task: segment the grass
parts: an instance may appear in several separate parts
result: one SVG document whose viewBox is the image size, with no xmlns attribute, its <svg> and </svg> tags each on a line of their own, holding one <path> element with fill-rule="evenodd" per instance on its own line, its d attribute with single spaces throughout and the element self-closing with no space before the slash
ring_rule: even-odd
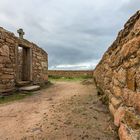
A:
<svg viewBox="0 0 140 140">
<path fill-rule="evenodd" d="M 74 77 L 69 77 L 55 76 L 49 76 L 49 81 L 80 81 L 91 78 L 93 77 L 88 76 Z"/>
<path fill-rule="evenodd" d="M 31 92 L 27 92 L 29 93 L 25 92 L 21 93 L 17 92 L 10 95 L 6 96 L 4 96 L 0 97 L 0 104 L 8 103 L 14 101 L 23 99 L 29 96 L 33 95 L 33 93 Z"/>
<path fill-rule="evenodd" d="M 31 96 L 35 94 L 34 92 L 29 92 L 21 91 L 17 91 L 15 92 L 14 92 L 10 94 L 10 93 L 7 95 L 0 95 L 0 104 L 2 104 L 12 102 L 17 100 L 21 100 L 27 97 Z M 54 84 L 50 82 L 46 83 L 48 84 L 42 85 L 41 84 L 41 89 L 45 89 L 48 88 Z"/>
</svg>

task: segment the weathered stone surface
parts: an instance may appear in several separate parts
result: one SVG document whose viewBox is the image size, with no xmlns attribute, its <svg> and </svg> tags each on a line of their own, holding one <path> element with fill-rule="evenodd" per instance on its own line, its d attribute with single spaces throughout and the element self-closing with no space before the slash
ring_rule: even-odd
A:
<svg viewBox="0 0 140 140">
<path fill-rule="evenodd" d="M 130 107 L 134 107 L 136 111 L 140 112 L 140 93 L 137 93 L 127 89 L 124 89 L 123 92 L 123 96 L 122 97 L 125 104 Z"/>
<path fill-rule="evenodd" d="M 123 85 L 125 85 L 126 81 L 126 70 L 121 67 L 120 69 L 113 73 L 114 77 L 115 78 Z"/>
<path fill-rule="evenodd" d="M 99 63 L 95 69 L 94 73 L 94 77 L 97 84 L 100 89 L 106 93 L 103 94 L 107 95 L 106 92 L 108 90 L 111 92 L 109 96 L 110 100 L 109 108 L 114 117 L 114 122 L 116 126 L 120 127 L 119 130 L 119 135 L 121 140 L 136 140 L 140 137 L 137 132 L 140 132 L 139 121 L 139 117 L 135 119 L 135 116 L 139 116 L 140 112 L 140 11 L 139 11 L 133 16 L 132 16 L 124 26 L 124 29 L 120 31 L 117 38 L 114 42 L 109 48 L 104 55 L 102 59 Z M 108 74 L 106 73 L 107 69 L 113 73 Z M 119 102 L 118 99 L 122 99 Z"/>
<path fill-rule="evenodd" d="M 125 114 L 125 108 L 123 107 L 119 107 L 116 111 L 114 115 L 114 123 L 118 128 L 120 125 L 121 121 L 122 121 Z"/>
<path fill-rule="evenodd" d="M 0 89 L 5 89 L 6 87 L 6 85 L 2 84 L 0 84 Z"/>
<path fill-rule="evenodd" d="M 135 140 L 137 139 L 133 139 L 130 134 L 129 130 L 125 124 L 121 123 L 121 125 L 119 129 L 119 134 L 120 140 Z"/>
<path fill-rule="evenodd" d="M 15 43 L 13 39 L 7 38 L 6 37 L 6 42 L 13 44 Z"/>
<path fill-rule="evenodd" d="M 116 111 L 115 107 L 110 103 L 109 105 L 109 109 L 112 115 L 114 116 Z"/>
<path fill-rule="evenodd" d="M 117 97 L 112 97 L 111 100 L 112 105 L 116 108 L 118 108 L 122 102 L 122 100 L 120 99 L 115 98 Z"/>
<path fill-rule="evenodd" d="M 135 68 L 131 68 L 127 70 L 127 88 L 134 91 L 136 90 L 136 82 L 135 77 L 136 69 Z"/>
<path fill-rule="evenodd" d="M 139 66 L 136 70 L 136 75 L 135 73 L 136 81 L 136 88 L 137 92 L 140 92 L 140 68 Z"/>
<path fill-rule="evenodd" d="M 117 97 L 121 97 L 122 93 L 122 91 L 120 87 L 118 86 L 113 86 L 113 94 Z"/>
<path fill-rule="evenodd" d="M 0 78 L 1 79 L 14 79 L 14 75 L 10 75 L 10 73 L 8 74 L 3 74 Z"/>
<path fill-rule="evenodd" d="M 123 120 L 130 128 L 137 130 L 140 128 L 140 116 L 135 114 L 133 111 L 129 110 L 128 109 L 125 113 Z"/>
<path fill-rule="evenodd" d="M 35 85 L 37 86 L 32 86 L 22 87 L 18 90 L 22 91 L 35 91 L 40 89 L 40 86 Z"/>
<path fill-rule="evenodd" d="M 6 45 L 4 45 L 0 47 L 0 56 L 4 56 L 9 58 L 9 47 Z"/>
</svg>

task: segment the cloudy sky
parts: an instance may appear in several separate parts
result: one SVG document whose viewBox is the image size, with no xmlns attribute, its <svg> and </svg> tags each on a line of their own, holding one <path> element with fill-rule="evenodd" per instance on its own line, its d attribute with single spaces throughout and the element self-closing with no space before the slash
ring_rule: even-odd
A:
<svg viewBox="0 0 140 140">
<path fill-rule="evenodd" d="M 140 9 L 140 0 L 76 0 L 10 0 L 0 0 L 0 25 L 8 30 L 14 32 L 17 36 L 16 30 L 19 28 L 23 28 L 26 34 L 25 38 L 33 42 L 37 43 L 41 47 L 47 51 L 49 56 L 49 69 L 93 69 L 101 58 L 103 54 L 116 37 L 118 32 L 123 26 L 130 16 L 132 16 L 136 11 Z"/>
</svg>

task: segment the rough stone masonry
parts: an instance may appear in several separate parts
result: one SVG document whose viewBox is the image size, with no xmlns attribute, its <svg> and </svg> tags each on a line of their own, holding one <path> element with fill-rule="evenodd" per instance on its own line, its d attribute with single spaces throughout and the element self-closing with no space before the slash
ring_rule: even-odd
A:
<svg viewBox="0 0 140 140">
<path fill-rule="evenodd" d="M 109 108 L 114 118 L 114 122 L 115 124 L 119 129 L 119 136 L 121 140 L 140 140 L 140 11 L 139 11 L 133 16 L 132 16 L 124 26 L 124 29 L 120 31 L 117 38 L 108 50 L 107 50 L 99 64 L 97 66 L 94 72 L 95 81 L 96 81 L 99 92 L 101 92 L 105 95 L 102 96 L 107 96 L 109 100 Z"/>
<path fill-rule="evenodd" d="M 5 93 L 16 89 L 16 85 L 17 86 L 27 83 L 38 84 L 44 84 L 47 82 L 48 78 L 47 72 L 48 70 L 48 54 L 42 49 L 37 46 L 37 45 L 26 40 L 25 39 L 16 37 L 13 33 L 7 31 L 1 27 L 0 28 L 0 93 Z"/>
</svg>

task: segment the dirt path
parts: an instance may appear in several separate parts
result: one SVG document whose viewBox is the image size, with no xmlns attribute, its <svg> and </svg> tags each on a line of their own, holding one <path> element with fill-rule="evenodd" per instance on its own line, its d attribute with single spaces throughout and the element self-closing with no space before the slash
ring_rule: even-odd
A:
<svg viewBox="0 0 140 140">
<path fill-rule="evenodd" d="M 42 90 L 33 96 L 27 98 L 20 101 L 13 102 L 8 104 L 0 105 L 0 140 L 117 140 L 116 134 L 113 128 L 111 117 L 109 116 L 107 108 L 100 103 L 96 94 L 96 89 L 94 85 L 91 81 L 81 83 L 80 81 L 74 82 L 55 82 L 50 88 Z"/>
</svg>

